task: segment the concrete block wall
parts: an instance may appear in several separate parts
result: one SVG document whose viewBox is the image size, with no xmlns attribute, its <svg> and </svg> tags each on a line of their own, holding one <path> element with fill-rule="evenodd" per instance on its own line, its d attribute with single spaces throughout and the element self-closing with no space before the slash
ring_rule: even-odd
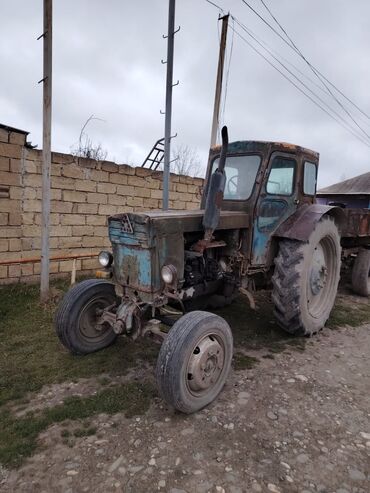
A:
<svg viewBox="0 0 370 493">
<path fill-rule="evenodd" d="M 101 249 L 110 247 L 107 228 L 107 219 L 110 215 L 127 211 L 142 211 L 162 208 L 162 173 L 108 162 L 99 163 L 67 154 L 52 153 L 51 188 L 51 225 L 50 240 L 51 256 L 98 253 Z M 0 128 L 0 260 L 14 260 L 39 257 L 41 246 L 41 213 L 42 151 L 33 149 L 26 145 L 27 134 L 10 129 Z M 200 194 L 199 190 L 203 183 L 203 179 L 171 174 L 170 197 L 170 209 L 195 209 L 199 207 Z M 0 264 L 0 284 L 22 281 L 37 281 L 40 271 L 40 262 L 7 266 Z M 52 261 L 49 269 L 54 276 L 71 272 L 72 260 Z M 87 271 L 98 267 L 96 258 L 77 260 L 77 270 Z"/>
</svg>

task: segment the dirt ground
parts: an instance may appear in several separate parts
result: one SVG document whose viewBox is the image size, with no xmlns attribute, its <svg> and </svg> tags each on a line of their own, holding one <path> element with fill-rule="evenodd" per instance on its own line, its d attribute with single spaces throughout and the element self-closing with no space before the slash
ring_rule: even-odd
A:
<svg viewBox="0 0 370 493">
<path fill-rule="evenodd" d="M 143 414 L 128 418 L 122 413 L 94 416 L 88 421 L 93 433 L 69 441 L 68 423 L 54 424 L 39 436 L 39 450 L 17 469 L 0 468 L 0 492 L 57 492 L 68 493 L 91 492 L 139 492 L 202 493 L 280 492 L 315 493 L 368 493 L 370 489 L 370 322 L 355 328 L 348 324 L 337 330 L 326 328 L 317 336 L 306 341 L 303 347 L 287 346 L 281 351 L 268 350 L 259 345 L 244 346 L 243 353 L 257 364 L 235 367 L 220 397 L 211 406 L 191 416 L 185 416 L 168 409 L 157 395 L 152 398 L 149 410 Z M 92 394 L 97 391 L 96 377 L 45 386 L 30 399 L 26 407 L 20 413 L 56 405 L 68 396 Z M 153 382 L 153 364 L 140 363 L 139 367 L 122 376 L 111 377 L 112 384 L 129 380 Z M 351 296 L 349 303 L 369 303 Z"/>
</svg>

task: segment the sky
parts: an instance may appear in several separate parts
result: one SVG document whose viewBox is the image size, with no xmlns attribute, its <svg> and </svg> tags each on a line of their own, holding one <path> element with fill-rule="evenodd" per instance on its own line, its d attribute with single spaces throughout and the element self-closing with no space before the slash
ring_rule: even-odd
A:
<svg viewBox="0 0 370 493">
<path fill-rule="evenodd" d="M 166 67 L 160 60 L 166 58 L 166 40 L 162 36 L 167 30 L 168 0 L 54 0 L 53 51 L 53 102 L 52 147 L 54 151 L 69 152 L 76 145 L 84 122 L 92 115 L 99 118 L 90 122 L 86 130 L 93 143 L 103 145 L 110 161 L 140 165 L 156 140 L 164 135 L 164 116 L 159 112 L 164 110 Z M 329 86 L 355 121 L 336 103 L 304 61 L 279 38 L 240 0 L 214 0 L 226 11 L 230 11 L 236 20 L 230 20 L 220 123 L 228 126 L 230 140 L 265 140 L 290 142 L 320 152 L 319 186 L 325 186 L 370 170 L 370 120 L 360 113 Z M 264 0 L 309 62 L 332 82 L 366 114 L 370 115 L 370 62 L 369 58 L 370 32 L 368 26 L 370 3 L 366 0 Z M 174 81 L 180 84 L 173 89 L 173 109 L 172 132 L 178 136 L 172 141 L 173 146 L 187 145 L 197 152 L 204 170 L 206 166 L 210 137 L 220 32 L 217 9 L 204 0 L 176 0 L 176 22 L 181 28 L 175 37 Z M 0 123 L 30 131 L 29 140 L 42 147 L 42 83 L 42 41 L 35 40 L 42 32 L 42 0 L 13 0 L 0 2 L 0 31 L 2 35 L 0 46 Z M 299 77 L 352 126 L 367 144 L 344 129 L 294 87 L 242 40 L 236 32 L 250 39 L 236 21 L 241 23 L 306 75 Z M 260 0 L 247 0 L 275 29 L 279 30 Z M 315 80 L 315 87 L 304 76 Z"/>
</svg>

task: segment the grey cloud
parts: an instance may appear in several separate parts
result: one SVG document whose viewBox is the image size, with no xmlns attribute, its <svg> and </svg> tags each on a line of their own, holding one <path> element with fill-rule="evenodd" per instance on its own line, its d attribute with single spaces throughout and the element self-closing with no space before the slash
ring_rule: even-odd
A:
<svg viewBox="0 0 370 493">
<path fill-rule="evenodd" d="M 136 2 L 86 0 L 82 1 L 54 1 L 54 66 L 53 149 L 68 152 L 77 139 L 83 123 L 92 113 L 106 122 L 92 121 L 88 131 L 94 141 L 101 143 L 118 162 L 128 160 L 139 165 L 155 141 L 163 135 L 164 120 L 158 111 L 164 107 L 165 66 L 159 61 L 166 56 L 166 43 L 162 36 L 167 27 L 167 0 L 140 0 Z M 244 139 L 281 140 L 296 143 L 319 151 L 321 156 L 320 182 L 322 186 L 369 170 L 369 149 L 345 131 L 297 91 L 238 38 L 234 37 L 224 122 L 229 125 L 231 140 Z M 269 2 L 269 4 L 298 45 L 312 62 L 370 114 L 368 88 L 370 77 L 370 67 L 368 60 L 370 4 L 364 0 L 349 3 L 343 0 L 310 0 Z M 217 10 L 202 0 L 177 0 L 176 22 L 182 26 L 175 40 L 175 80 L 180 78 L 180 85 L 174 89 L 173 112 L 173 131 L 178 133 L 176 144 L 185 143 L 197 149 L 205 164 L 207 158 L 218 51 Z M 41 104 L 42 88 L 36 84 L 42 77 L 42 43 L 35 40 L 42 30 L 42 1 L 14 0 L 0 4 L 0 26 L 3 41 L 0 46 L 0 122 L 30 130 L 30 139 L 41 147 Z M 313 78 L 306 67 L 238 0 L 217 0 L 225 7 L 257 34 Z M 250 0 L 251 4 L 266 15 L 259 1 Z M 229 31 L 229 53 L 233 34 Z"/>
</svg>

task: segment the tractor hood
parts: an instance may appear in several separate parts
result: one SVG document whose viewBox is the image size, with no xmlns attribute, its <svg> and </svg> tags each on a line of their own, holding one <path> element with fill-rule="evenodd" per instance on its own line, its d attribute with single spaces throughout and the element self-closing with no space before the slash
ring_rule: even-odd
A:
<svg viewBox="0 0 370 493">
<path fill-rule="evenodd" d="M 204 214 L 204 210 L 191 210 L 187 211 L 179 210 L 162 211 L 158 210 L 148 211 L 149 212 L 136 213 L 132 212 L 114 215 L 109 218 L 109 224 L 114 223 L 119 223 L 123 224 L 129 221 L 135 235 L 135 230 L 140 231 L 143 225 L 149 226 L 154 235 L 160 234 L 183 233 L 203 231 L 202 221 Z M 223 229 L 246 228 L 248 225 L 248 214 L 237 211 L 221 211 L 219 224 L 217 229 Z"/>
<path fill-rule="evenodd" d="M 164 287 L 160 272 L 163 266 L 172 264 L 176 269 L 180 280 L 184 274 L 184 233 L 203 232 L 202 220 L 204 213 L 203 209 L 194 211 L 154 211 L 139 213 L 132 212 L 114 215 L 109 218 L 109 235 L 112 246 L 114 259 L 113 266 L 115 280 L 123 286 L 127 295 L 138 296 L 145 301 L 149 301 L 162 292 Z M 249 223 L 247 213 L 239 212 L 221 211 L 218 229 L 234 229 L 247 228 Z"/>
</svg>

